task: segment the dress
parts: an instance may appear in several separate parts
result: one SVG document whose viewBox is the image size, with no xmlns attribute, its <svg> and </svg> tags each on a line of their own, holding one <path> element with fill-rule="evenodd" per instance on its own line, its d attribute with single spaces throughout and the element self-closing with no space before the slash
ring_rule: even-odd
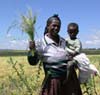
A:
<svg viewBox="0 0 100 95">
<path fill-rule="evenodd" d="M 66 43 L 64 39 L 61 36 L 60 38 L 59 45 L 55 45 L 57 44 L 51 39 L 47 36 L 45 35 L 43 39 L 39 41 L 36 42 L 36 53 L 34 57 L 30 56 L 32 55 L 30 54 L 29 53 L 28 60 L 31 65 L 34 65 L 34 63 L 38 63 L 39 58 L 40 59 L 42 60 L 45 73 L 45 77 L 43 82 L 42 87 L 40 94 L 41 95 L 82 95 L 81 88 L 80 90 L 80 85 L 78 80 L 73 66 L 70 69 L 69 77 L 67 78 L 66 76 L 67 70 L 68 54 L 65 49 L 66 45 L 65 43 Z"/>
</svg>

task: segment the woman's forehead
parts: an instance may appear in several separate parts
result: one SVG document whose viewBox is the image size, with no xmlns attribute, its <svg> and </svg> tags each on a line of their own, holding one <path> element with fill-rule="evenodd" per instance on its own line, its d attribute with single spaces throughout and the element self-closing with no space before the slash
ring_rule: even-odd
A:
<svg viewBox="0 0 100 95">
<path fill-rule="evenodd" d="M 53 22 L 59 22 L 59 20 L 55 19 L 53 20 L 51 21 Z"/>
<path fill-rule="evenodd" d="M 60 24 L 60 21 L 56 19 L 53 19 L 51 23 L 55 23 Z"/>
</svg>

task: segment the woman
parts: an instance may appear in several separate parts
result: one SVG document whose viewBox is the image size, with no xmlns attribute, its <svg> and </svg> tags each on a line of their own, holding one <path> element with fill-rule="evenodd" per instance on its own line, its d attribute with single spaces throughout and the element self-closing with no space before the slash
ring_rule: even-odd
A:
<svg viewBox="0 0 100 95">
<path fill-rule="evenodd" d="M 29 48 L 31 49 L 35 49 L 36 51 L 34 55 L 35 56 L 31 56 L 31 52 L 29 52 L 28 60 L 31 65 L 34 65 L 38 63 L 38 62 L 40 58 L 43 62 L 44 69 L 45 73 L 45 78 L 42 87 L 41 94 L 39 95 L 82 95 L 81 92 L 80 86 L 78 81 L 77 78 L 76 74 L 74 70 L 74 68 L 72 65 L 70 68 L 71 72 L 70 70 L 69 76 L 70 77 L 66 78 L 66 74 L 67 70 L 66 71 L 67 65 L 68 59 L 69 61 L 68 55 L 65 49 L 66 45 L 66 44 L 65 40 L 61 37 L 60 38 L 59 33 L 58 35 L 61 25 L 61 21 L 57 14 L 53 16 L 49 18 L 48 17 L 47 23 L 45 28 L 44 37 L 43 39 L 37 42 L 30 42 Z"/>
</svg>

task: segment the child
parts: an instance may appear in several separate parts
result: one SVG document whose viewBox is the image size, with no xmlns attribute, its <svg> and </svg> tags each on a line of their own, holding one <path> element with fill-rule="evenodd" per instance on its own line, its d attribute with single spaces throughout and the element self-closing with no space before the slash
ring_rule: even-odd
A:
<svg viewBox="0 0 100 95">
<path fill-rule="evenodd" d="M 69 37 L 70 38 L 66 39 L 66 46 L 67 44 L 66 50 L 73 59 L 74 60 L 69 61 L 68 64 L 69 65 L 75 63 L 77 63 L 77 66 L 79 70 L 79 79 L 80 83 L 84 83 L 87 82 L 87 81 L 90 77 L 91 74 L 99 74 L 99 73 L 95 66 L 91 64 L 90 63 L 89 59 L 87 57 L 84 53 L 81 53 L 82 47 L 82 45 L 80 41 L 77 37 L 77 35 L 79 32 L 79 27 L 77 23 L 70 23 L 67 28 L 67 30 Z"/>
<path fill-rule="evenodd" d="M 66 50 L 73 56 L 74 56 L 80 53 L 82 48 L 82 45 L 79 39 L 77 39 L 77 35 L 79 31 L 78 26 L 76 23 L 70 23 L 68 26 L 68 30 L 67 31 L 69 35 L 69 38 L 67 39 L 66 40 L 67 45 Z"/>
</svg>

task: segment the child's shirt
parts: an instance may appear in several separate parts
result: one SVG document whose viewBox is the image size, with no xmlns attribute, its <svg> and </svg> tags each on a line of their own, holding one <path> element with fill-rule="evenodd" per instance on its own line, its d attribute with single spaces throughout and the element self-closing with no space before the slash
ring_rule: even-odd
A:
<svg viewBox="0 0 100 95">
<path fill-rule="evenodd" d="M 76 39 L 78 38 L 71 40 L 73 39 L 68 38 L 67 40 L 66 38 L 66 50 L 71 54 L 73 54 L 80 53 L 82 48 L 82 45 L 79 39 Z"/>
</svg>

